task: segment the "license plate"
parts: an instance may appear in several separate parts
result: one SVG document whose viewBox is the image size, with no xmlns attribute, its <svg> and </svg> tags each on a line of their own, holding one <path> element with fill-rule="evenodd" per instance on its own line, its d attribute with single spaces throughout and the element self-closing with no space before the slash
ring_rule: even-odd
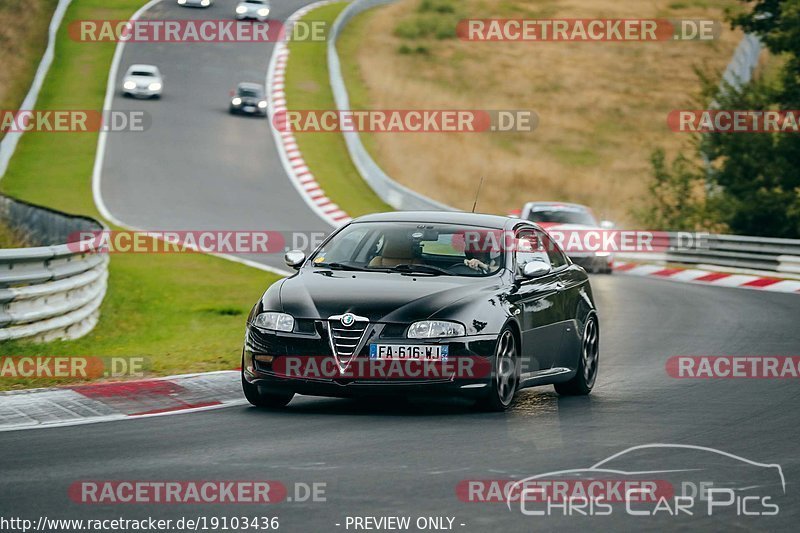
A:
<svg viewBox="0 0 800 533">
<path fill-rule="evenodd" d="M 446 360 L 448 356 L 448 346 L 444 345 L 404 345 L 382 344 L 370 344 L 370 359 L 386 359 L 409 360 Z"/>
<path fill-rule="evenodd" d="M 247 112 L 253 112 L 255 111 L 255 107 L 251 106 L 245 106 L 244 109 Z"/>
</svg>

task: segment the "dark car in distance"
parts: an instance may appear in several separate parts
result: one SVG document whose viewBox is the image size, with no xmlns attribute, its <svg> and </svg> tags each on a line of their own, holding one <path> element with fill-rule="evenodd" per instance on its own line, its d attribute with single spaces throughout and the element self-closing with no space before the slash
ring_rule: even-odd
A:
<svg viewBox="0 0 800 533">
<path fill-rule="evenodd" d="M 543 230 L 529 221 L 492 215 L 436 212 L 395 212 L 363 216 L 336 230 L 308 259 L 299 250 L 286 253 L 286 261 L 297 273 L 270 286 L 249 314 L 242 359 L 242 384 L 246 398 L 256 406 L 285 406 L 295 394 L 343 397 L 363 395 L 453 395 L 473 397 L 483 409 L 505 410 L 520 388 L 553 384 L 559 394 L 580 395 L 589 394 L 597 378 L 599 347 L 599 323 L 588 275 L 551 242 Z M 385 374 L 388 367 L 399 371 L 394 375 Z"/>
<path fill-rule="evenodd" d="M 265 93 L 264 87 L 261 84 L 244 82 L 238 85 L 231 98 L 229 108 L 230 114 L 244 114 L 255 115 L 265 117 L 267 113 L 268 102 Z"/>
</svg>

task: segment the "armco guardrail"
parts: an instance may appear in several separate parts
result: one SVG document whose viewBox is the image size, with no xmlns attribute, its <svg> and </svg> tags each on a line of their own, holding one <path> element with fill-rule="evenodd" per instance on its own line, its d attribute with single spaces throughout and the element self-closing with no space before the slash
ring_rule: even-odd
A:
<svg viewBox="0 0 800 533">
<path fill-rule="evenodd" d="M 352 161 L 363 178 L 383 201 L 398 210 L 454 210 L 453 208 L 424 196 L 398 183 L 388 176 L 371 157 L 364 146 L 357 132 L 343 132 L 345 140 Z M 353 0 L 342 12 L 332 26 L 328 42 L 327 55 L 331 85 L 337 109 L 341 111 L 350 110 L 349 96 L 342 75 L 340 61 L 336 48 L 336 41 L 341 30 L 353 17 L 370 8 L 394 2 L 396 0 Z"/>
<path fill-rule="evenodd" d="M 662 253 L 617 254 L 618 257 L 636 260 L 651 261 L 655 260 L 673 263 L 720 266 L 736 269 L 756 270 L 794 275 L 800 274 L 800 240 L 729 235 L 713 235 L 707 234 L 698 239 L 697 234 L 687 233 L 669 233 L 669 249 Z M 686 246 L 687 239 L 680 236 L 691 236 L 691 245 Z"/>
<path fill-rule="evenodd" d="M 722 76 L 723 80 L 734 87 L 739 87 L 750 82 L 754 69 L 757 67 L 762 47 L 760 40 L 755 34 L 746 34 L 737 47 L 732 58 Z"/>
<path fill-rule="evenodd" d="M 17 230 L 28 241 L 37 246 L 28 248 L 0 249 L 0 341 L 23 338 L 44 341 L 59 339 L 74 339 L 87 333 L 95 326 L 99 317 L 100 307 L 106 291 L 108 255 L 99 253 L 78 252 L 78 245 L 67 245 L 69 234 L 80 231 L 96 231 L 104 229 L 102 224 L 90 218 L 72 216 L 9 198 L 0 195 L 0 220 Z"/>
</svg>

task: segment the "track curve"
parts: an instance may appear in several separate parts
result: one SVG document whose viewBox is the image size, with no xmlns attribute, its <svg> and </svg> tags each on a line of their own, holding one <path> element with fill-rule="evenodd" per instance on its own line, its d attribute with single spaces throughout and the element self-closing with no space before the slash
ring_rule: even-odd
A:
<svg viewBox="0 0 800 533">
<path fill-rule="evenodd" d="M 100 176 L 99 193 L 106 208 L 113 217 L 127 226 L 150 230 L 208 230 L 329 231 L 332 227 L 320 218 L 297 193 L 282 166 L 268 120 L 228 114 L 229 92 L 241 81 L 264 82 L 273 48 L 273 43 L 199 43 L 195 44 L 130 42 L 125 45 L 121 58 L 111 108 L 115 110 L 145 110 L 152 116 L 152 125 L 145 133 L 107 135 Z M 124 98 L 118 91 L 127 66 L 136 63 L 156 64 L 165 76 L 162 100 L 148 101 Z M 237 0 L 218 0 L 208 9 L 184 9 L 171 0 L 165 0 L 152 6 L 142 14 L 141 19 L 181 20 L 186 19 L 231 19 Z M 272 17 L 281 21 L 312 0 L 274 1 Z M 285 270 L 282 254 L 241 254 L 240 257 Z"/>
</svg>

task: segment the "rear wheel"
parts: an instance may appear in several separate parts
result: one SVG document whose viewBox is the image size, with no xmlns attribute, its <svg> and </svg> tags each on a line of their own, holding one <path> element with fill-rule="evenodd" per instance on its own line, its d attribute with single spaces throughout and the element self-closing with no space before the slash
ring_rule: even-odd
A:
<svg viewBox="0 0 800 533">
<path fill-rule="evenodd" d="M 490 387 L 485 396 L 478 401 L 478 406 L 482 409 L 490 411 L 505 411 L 513 401 L 519 385 L 519 376 L 520 372 L 519 361 L 519 353 L 516 338 L 512 330 L 506 326 L 501 333 L 498 338 Z"/>
<path fill-rule="evenodd" d="M 279 393 L 275 392 L 271 393 L 265 392 L 256 385 L 247 382 L 244 376 L 244 371 L 243 369 L 241 378 L 243 391 L 246 398 L 251 405 L 258 407 L 269 407 L 276 408 L 286 406 L 292 399 L 295 393 Z"/>
<path fill-rule="evenodd" d="M 584 328 L 581 345 L 581 353 L 579 358 L 577 371 L 575 376 L 567 382 L 555 384 L 554 387 L 557 393 L 561 395 L 586 395 L 590 393 L 595 383 L 597 375 L 599 359 L 599 330 L 596 317 L 593 315 L 588 319 Z"/>
</svg>

